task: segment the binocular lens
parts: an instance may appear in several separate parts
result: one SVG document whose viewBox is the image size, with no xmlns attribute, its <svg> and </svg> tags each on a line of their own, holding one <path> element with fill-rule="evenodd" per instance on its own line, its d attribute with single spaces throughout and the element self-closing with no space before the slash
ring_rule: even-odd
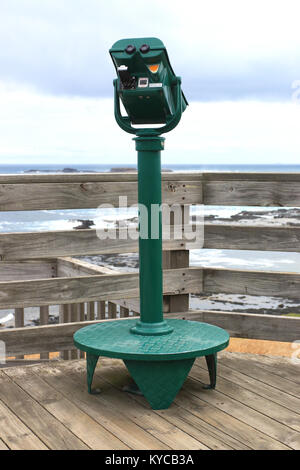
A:
<svg viewBox="0 0 300 470">
<path fill-rule="evenodd" d="M 136 51 L 136 47 L 133 45 L 128 45 L 125 50 L 127 52 L 125 53 L 132 54 Z"/>
<path fill-rule="evenodd" d="M 150 50 L 150 46 L 147 44 L 143 44 L 140 48 L 140 52 L 145 53 L 146 53 Z"/>
</svg>

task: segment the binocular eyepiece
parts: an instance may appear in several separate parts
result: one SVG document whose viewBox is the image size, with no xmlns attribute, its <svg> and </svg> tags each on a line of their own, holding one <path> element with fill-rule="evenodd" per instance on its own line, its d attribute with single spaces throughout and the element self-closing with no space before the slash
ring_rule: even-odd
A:
<svg viewBox="0 0 300 470">
<path fill-rule="evenodd" d="M 125 52 L 128 54 L 132 54 L 136 51 L 136 47 L 134 45 L 130 44 L 126 46 Z M 147 44 L 144 44 L 139 48 L 140 52 L 145 53 L 149 52 L 150 48 L 151 47 Z"/>
</svg>

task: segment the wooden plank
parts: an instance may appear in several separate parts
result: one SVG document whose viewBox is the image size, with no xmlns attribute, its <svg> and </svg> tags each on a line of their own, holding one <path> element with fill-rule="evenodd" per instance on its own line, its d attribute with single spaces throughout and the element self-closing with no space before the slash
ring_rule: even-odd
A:
<svg viewBox="0 0 300 470">
<path fill-rule="evenodd" d="M 292 173 L 288 173 L 223 172 L 208 172 L 206 173 L 166 173 L 162 175 L 163 183 L 169 184 L 173 182 L 177 185 L 181 181 L 204 185 L 204 204 L 231 205 L 287 206 L 299 206 L 300 194 L 299 175 Z M 0 175 L 0 183 L 8 189 L 9 185 L 37 186 L 42 184 L 51 186 L 56 185 L 64 186 L 73 184 L 73 191 L 69 187 L 66 192 L 71 191 L 73 199 L 78 199 L 78 191 L 75 187 L 82 185 L 106 185 L 135 184 L 137 177 L 136 173 L 108 173 L 104 174 L 81 174 L 59 175 Z M 89 187 L 87 192 L 91 192 Z M 197 203 L 201 203 L 198 199 Z"/>
<path fill-rule="evenodd" d="M 59 305 L 59 323 L 65 324 L 70 322 L 70 306 L 67 304 L 62 304 L 64 305 Z M 68 360 L 70 355 L 70 351 L 66 350 L 60 350 L 59 348 L 60 356 L 63 360 Z"/>
<path fill-rule="evenodd" d="M 56 276 L 56 260 L 45 260 L 47 259 L 39 261 L 37 260 L 26 260 L 10 262 L 0 261 L 0 281 L 23 280 L 48 278 Z"/>
<path fill-rule="evenodd" d="M 129 311 L 133 311 L 137 313 L 138 315 L 140 312 L 140 299 L 138 298 L 133 298 L 129 299 L 118 299 L 113 302 L 120 306 L 120 308 L 124 308 L 128 310 Z"/>
<path fill-rule="evenodd" d="M 152 413 L 157 415 L 172 425 L 176 431 L 169 430 L 170 438 L 175 437 L 174 441 L 169 441 L 169 445 L 174 449 L 178 448 L 181 449 L 185 448 L 189 449 L 189 445 L 195 445 L 185 440 L 185 436 L 182 432 L 188 435 L 210 449 L 221 450 L 236 448 L 241 449 L 249 448 L 214 428 L 201 420 L 188 411 L 180 407 L 173 403 L 171 407 L 167 410 L 160 411 L 152 409 Z M 119 391 L 122 387 L 130 378 L 127 370 L 117 361 L 110 360 L 111 366 L 108 361 L 105 361 L 105 373 L 101 374 L 101 370 L 96 374 L 98 383 L 101 387 L 102 382 L 107 382 L 112 385 Z M 145 406 L 145 399 L 134 394 L 129 394 L 128 397 L 141 405 Z M 124 409 L 128 409 L 128 401 L 123 404 Z M 145 421 L 145 416 L 143 413 L 139 419 Z M 153 428 L 153 424 L 147 424 Z"/>
<path fill-rule="evenodd" d="M 293 357 L 285 357 L 279 356 L 263 355 L 263 361 L 258 363 L 261 365 L 272 373 L 277 374 L 289 380 L 300 384 L 300 362 L 291 360 Z M 242 355 L 242 358 L 246 357 L 252 362 L 256 357 L 256 355 L 248 353 Z M 294 345 L 297 348 L 292 347 L 293 352 L 297 352 L 299 342 Z M 230 356 L 234 357 L 235 353 L 231 352 Z M 299 358 L 299 355 L 296 356 Z"/>
<path fill-rule="evenodd" d="M 250 447 L 234 438 L 224 432 L 224 429 L 219 429 L 203 420 L 188 410 L 189 406 L 189 400 L 186 401 L 186 410 L 175 403 L 173 405 L 167 412 L 161 411 L 156 412 L 165 418 L 165 419 L 199 440 L 213 450 L 250 450 Z"/>
<path fill-rule="evenodd" d="M 248 424 L 258 431 L 262 432 L 273 439 L 293 449 L 300 450 L 300 433 L 289 426 L 283 424 L 277 420 L 279 408 L 283 412 L 284 408 L 270 402 L 256 395 L 249 392 L 241 387 L 235 386 L 230 382 L 218 377 L 217 390 L 209 390 L 209 393 L 199 386 L 199 380 L 202 384 L 207 382 L 207 371 L 196 367 L 192 370 L 191 375 L 186 386 L 191 393 L 243 422 Z M 266 406 L 261 410 L 262 403 Z"/>
<path fill-rule="evenodd" d="M 296 358 L 291 356 L 287 362 L 286 358 L 268 356 L 264 356 L 264 361 L 258 365 L 268 372 L 280 376 L 283 380 L 279 383 L 286 383 L 286 378 L 288 382 L 293 382 L 299 385 L 300 383 L 300 364 L 299 360 L 295 362 L 290 359 Z M 295 354 L 297 359 L 299 359 L 299 352 L 298 345 L 300 343 L 295 343 L 296 348 L 294 348 L 294 345 L 291 345 L 292 353 Z M 293 393 L 297 396 L 299 392 L 299 386 L 297 390 L 296 388 Z"/>
<path fill-rule="evenodd" d="M 245 355 L 237 355 L 234 353 L 229 353 L 221 361 L 229 367 L 234 366 L 235 369 L 240 371 L 244 370 L 247 375 L 270 385 L 278 393 L 278 397 L 282 396 L 281 392 L 289 394 L 290 404 L 297 403 L 300 398 L 299 384 L 289 380 L 289 367 L 292 366 L 293 372 L 299 376 L 299 366 L 291 364 L 289 359 L 285 358 L 283 362 L 276 361 L 277 366 L 273 368 L 269 368 L 268 361 L 269 358 L 262 356 L 257 357 L 257 355 L 251 358 L 249 354 Z"/>
<path fill-rule="evenodd" d="M 163 251 L 163 269 L 172 269 L 189 267 L 189 250 L 177 250 L 175 251 Z M 169 312 L 174 312 L 187 311 L 189 308 L 189 294 L 180 294 L 182 295 L 168 296 L 164 296 L 164 305 L 167 304 L 166 309 Z M 181 205 L 181 216 L 182 226 L 186 228 L 186 223 L 190 223 L 190 211 L 185 212 L 185 208 Z M 170 220 L 165 222 L 170 224 L 171 231 L 174 227 L 174 213 L 170 213 Z M 185 220 L 186 217 L 189 220 Z"/>
<path fill-rule="evenodd" d="M 298 393 L 298 397 L 292 395 L 293 391 L 293 384 L 290 391 L 289 383 L 286 379 L 284 381 L 285 389 L 283 385 L 281 390 L 273 386 L 273 377 L 271 374 L 271 380 L 269 381 L 270 374 L 265 373 L 260 369 L 258 373 L 255 372 L 257 368 L 252 366 L 252 362 L 248 363 L 237 361 L 233 362 L 232 358 L 228 360 L 226 356 L 218 360 L 218 374 L 224 378 L 240 385 L 249 390 L 255 390 L 255 393 L 276 403 L 285 407 L 295 413 L 295 417 L 300 423 L 300 392 Z M 263 362 L 263 358 L 258 357 L 257 362 Z M 255 388 L 253 388 L 253 383 L 255 379 Z"/>
<path fill-rule="evenodd" d="M 212 311 L 191 311 L 189 312 L 181 312 L 164 315 L 167 318 L 184 318 L 188 320 L 206 322 L 218 326 L 227 330 L 231 337 L 239 337 L 271 340 L 276 341 L 285 341 L 290 342 L 300 337 L 300 318 L 278 316 Z M 6 343 L 7 355 L 14 356 L 18 354 L 34 354 L 43 352 L 64 351 L 73 348 L 73 335 L 80 328 L 95 323 L 91 321 L 71 323 L 12 329 L 4 329 L 0 330 L 0 339 Z M 97 320 L 96 323 L 108 320 Z M 118 319 L 114 321 L 122 321 L 122 319 Z"/>
<path fill-rule="evenodd" d="M 0 437 L 11 450 L 46 450 L 48 449 L 44 443 L 10 410 L 0 399 L 0 419 L 1 423 L 0 430 Z"/>
<path fill-rule="evenodd" d="M 21 184 L 44 183 L 75 183 L 98 182 L 114 182 L 118 183 L 125 182 L 137 182 L 137 171 L 133 172 L 113 172 L 97 173 L 95 172 L 91 173 L 85 172 L 81 173 L 61 174 L 4 174 L 0 174 L 0 184 Z M 191 181 L 200 181 L 203 175 L 202 173 L 194 172 L 165 172 L 162 169 L 162 181 L 180 181 L 184 180 Z"/>
<path fill-rule="evenodd" d="M 59 277 L 75 277 L 79 275 L 100 274 L 112 274 L 112 275 L 120 273 L 116 270 L 103 266 L 99 266 L 95 264 L 81 260 L 70 257 L 57 258 L 57 272 Z"/>
<path fill-rule="evenodd" d="M 195 416 L 199 417 L 209 424 L 254 450 L 288 450 L 289 447 L 267 435 L 262 431 L 256 429 L 246 422 L 237 418 L 231 413 L 222 409 L 221 407 L 215 406 L 213 402 L 208 401 L 197 393 L 203 387 L 191 379 L 188 379 L 180 392 L 176 397 L 175 401 L 179 406 L 192 411 Z M 226 396 L 222 394 L 219 395 L 221 405 L 226 401 Z"/>
<path fill-rule="evenodd" d="M 205 223 L 204 230 L 204 248 L 214 249 L 251 250 L 263 251 L 300 252 L 300 227 L 280 226 L 265 225 L 265 226 L 256 225 L 252 226 L 244 226 L 241 224 L 225 224 Z"/>
<path fill-rule="evenodd" d="M 105 319 L 106 311 L 106 302 L 104 301 L 101 301 L 97 302 L 97 313 L 98 319 Z"/>
<path fill-rule="evenodd" d="M 0 374 L 0 396 L 3 403 L 37 435 L 50 449 L 59 450 L 65 449 L 72 450 L 82 450 L 90 448 L 74 435 L 64 426 L 59 422 L 39 404 L 26 393 L 2 372 Z M 8 369 L 12 375 L 14 369 Z M 26 374 L 23 369 L 22 375 Z"/>
<path fill-rule="evenodd" d="M 124 365 L 118 361 L 118 366 L 113 368 L 105 365 L 111 361 L 102 361 L 102 367 L 99 368 L 99 375 L 96 370 L 94 378 L 96 384 L 102 391 L 101 399 L 106 401 L 108 407 L 121 413 L 125 411 L 128 418 L 166 446 L 172 449 L 180 450 L 208 450 L 208 447 L 201 443 L 201 442 L 167 421 L 158 414 L 153 412 L 149 412 L 149 406 L 144 402 L 137 403 L 132 401 L 131 397 L 121 391 L 123 385 L 132 379 L 127 372 L 124 380 L 117 383 L 122 384 L 117 389 L 111 386 L 111 382 L 109 378 L 118 374 L 125 369 Z M 85 387 L 85 371 L 83 363 L 78 363 L 76 372 L 73 367 L 67 367 L 67 375 L 72 378 L 75 382 L 81 382 Z"/>
<path fill-rule="evenodd" d="M 106 267 L 100 266 L 84 261 L 69 257 L 57 258 L 57 271 L 59 276 L 68 276 L 73 277 L 77 275 L 100 274 L 111 274 L 115 275 L 119 273 L 119 271 Z M 123 317 L 129 314 L 128 308 L 129 309 L 139 312 L 139 299 L 121 300 L 118 299 L 113 302 L 108 302 L 108 310 L 109 318 L 115 318 L 116 305 L 120 305 L 120 309 L 125 308 L 122 312 Z M 93 301 L 87 303 L 89 313 L 88 320 L 95 320 L 95 310 Z M 104 319 L 106 310 L 105 307 L 105 301 L 98 302 L 99 315 L 98 318 Z"/>
<path fill-rule="evenodd" d="M 48 324 L 49 320 L 49 306 L 42 306 L 44 307 L 40 307 L 40 323 L 41 325 L 45 325 Z"/>
<path fill-rule="evenodd" d="M 15 328 L 20 328 L 24 327 L 24 308 L 16 308 L 15 311 Z M 15 357 L 17 358 L 15 359 L 24 359 L 24 355 L 19 355 Z"/>
<path fill-rule="evenodd" d="M 232 312 L 193 310 L 188 312 L 174 313 L 165 317 L 184 318 L 188 320 L 206 322 L 227 330 L 231 337 L 236 337 L 252 339 L 257 339 L 273 341 L 291 342 L 300 338 L 300 318 L 282 316 Z M 292 322 L 289 320 L 295 320 Z"/>
<path fill-rule="evenodd" d="M 256 172 L 236 171 L 230 172 L 232 171 L 224 172 L 214 171 L 212 172 L 196 173 L 199 179 L 203 181 L 210 181 L 208 182 L 217 181 L 225 181 L 223 182 L 232 181 L 244 181 L 277 182 L 282 182 L 280 181 L 288 182 L 292 184 L 300 183 L 300 172 Z"/>
<path fill-rule="evenodd" d="M 48 439 L 54 439 L 60 447 L 67 448 L 67 444 L 64 436 L 59 436 L 59 430 L 65 428 L 66 434 L 71 433 L 88 447 L 95 450 L 114 449 L 123 450 L 130 449 L 125 444 L 88 415 L 80 410 L 70 399 L 65 398 L 63 394 L 58 390 L 50 386 L 42 379 L 35 374 L 33 368 L 27 368 L 25 372 L 23 368 L 16 368 L 5 371 L 6 373 L 22 390 L 43 407 L 43 412 L 45 416 L 44 408 L 54 418 L 58 428 L 48 427 Z M 78 448 L 81 448 L 81 442 Z M 60 438 L 60 442 L 56 441 Z"/>
<path fill-rule="evenodd" d="M 126 311 L 126 309 L 135 313 L 138 314 L 140 313 L 140 299 L 138 298 L 133 298 L 129 299 L 122 299 L 114 300 L 114 303 L 120 306 L 120 309 L 124 308 Z M 163 298 L 163 312 L 165 313 L 169 313 L 170 306 L 169 295 L 164 295 Z M 182 298 L 182 296 L 187 294 L 180 295 L 182 294 L 176 295 L 174 293 L 172 297 L 177 297 Z"/>
<path fill-rule="evenodd" d="M 294 430 L 298 431 L 300 438 L 300 408 L 299 406 L 300 400 L 286 394 L 276 394 L 277 391 L 271 387 L 267 387 L 257 379 L 240 373 L 236 373 L 236 371 L 224 366 L 220 363 L 218 369 L 218 390 L 223 393 L 232 398 L 239 397 L 238 400 L 248 406 L 262 413 Z M 197 360 L 191 377 L 201 380 L 203 377 L 207 377 L 207 368 L 203 358 Z"/>
<path fill-rule="evenodd" d="M 61 392 L 65 397 L 69 399 L 81 410 L 90 416 L 130 448 L 139 450 L 148 449 L 168 449 L 169 447 L 146 431 L 139 425 L 134 422 L 127 414 L 127 410 L 120 407 L 112 407 L 107 399 L 110 393 L 110 389 L 106 390 L 102 388 L 102 393 L 96 396 L 88 394 L 86 390 L 86 375 L 85 368 L 78 368 L 76 360 L 71 362 L 64 362 L 63 366 L 48 366 L 46 370 L 43 366 L 34 369 L 39 377 L 46 381 L 50 385 Z M 70 367 L 73 372 L 78 372 L 75 381 L 69 373 Z"/>
<path fill-rule="evenodd" d="M 124 318 L 129 317 L 129 309 L 122 306 L 120 306 L 120 318 Z"/>
<path fill-rule="evenodd" d="M 248 425 L 217 409 L 189 393 L 188 387 L 184 387 L 188 392 L 181 390 L 175 399 L 176 410 L 182 411 L 185 415 L 186 412 L 190 413 L 196 418 L 200 418 L 203 425 L 211 431 L 211 428 L 216 429 L 217 435 L 227 442 L 234 443 L 234 448 L 245 448 L 244 446 L 255 449 L 267 449 L 288 448 L 262 433 L 256 431 Z M 120 384 L 125 380 L 128 375 L 127 371 L 123 368 L 115 366 L 108 379 L 113 382 L 116 386 L 120 387 Z M 157 412 L 162 415 L 168 420 L 170 410 L 173 408 L 173 404 L 170 409 Z M 145 399 L 134 396 L 134 400 L 141 402 Z M 230 440 L 225 440 L 228 435 Z M 202 435 L 198 438 L 202 439 Z"/>
<path fill-rule="evenodd" d="M 130 172 L 119 172 L 91 173 L 85 172 L 81 173 L 59 174 L 0 174 L 0 184 L 21 184 L 44 183 L 62 183 L 107 182 L 137 182 L 137 171 Z M 202 181 L 206 182 L 219 181 L 248 181 L 279 182 L 283 181 L 293 184 L 300 182 L 300 177 L 298 172 L 248 172 L 230 171 L 222 172 L 218 171 L 202 172 L 198 171 L 192 172 L 166 172 L 162 171 L 162 181 L 180 181 L 184 180 L 191 181 Z"/>
<path fill-rule="evenodd" d="M 69 305 L 70 311 L 70 322 L 75 323 L 76 323 L 80 322 L 78 304 L 71 304 Z M 74 348 L 70 352 L 70 359 L 78 359 L 79 357 L 80 351 Z"/>
<path fill-rule="evenodd" d="M 116 239 L 99 239 L 96 234 L 96 230 L 89 229 L 87 230 L 77 230 L 42 232 L 10 233 L 0 233 L 0 256 L 2 260 L 6 260 L 6 264 L 0 263 L 0 280 L 18 279 L 38 278 L 55 276 L 56 272 L 53 261 L 46 264 L 40 261 L 36 261 L 37 264 L 27 261 L 21 264 L 9 263 L 9 260 L 18 260 L 67 256 L 91 255 L 99 253 L 115 253 L 138 252 L 138 240 L 121 239 L 120 232 L 116 233 Z M 280 226 L 243 226 L 239 224 L 223 224 L 205 223 L 204 248 L 221 249 L 236 249 L 266 251 L 284 251 L 300 252 L 300 227 Z M 163 250 L 182 251 L 189 247 L 189 241 L 183 240 L 171 240 L 163 241 Z M 6 271 L 9 277 L 6 279 Z"/>
<path fill-rule="evenodd" d="M 92 321 L 95 320 L 95 302 L 87 302 L 87 319 L 88 321 Z"/>
<path fill-rule="evenodd" d="M 100 321 L 97 320 L 95 321 L 90 321 L 71 323 L 48 325 L 36 327 L 30 327 L 15 329 L 4 329 L 0 330 L 0 340 L 6 341 L 6 351 L 8 356 L 14 356 L 17 354 L 37 354 L 44 352 L 67 351 L 71 349 L 74 349 L 73 336 L 76 331 L 81 328 Z M 122 319 L 109 320 L 112 321 L 122 321 Z M 103 322 L 108 320 L 99 320 Z"/>
<path fill-rule="evenodd" d="M 203 185 L 203 203 L 206 205 L 241 206 L 250 206 L 295 207 L 300 206 L 300 185 L 299 181 L 293 184 L 285 181 L 254 181 L 240 180 L 236 179 L 229 181 L 206 181 Z"/>
<path fill-rule="evenodd" d="M 116 304 L 112 303 L 113 302 L 108 302 L 108 317 L 109 319 L 116 318 L 117 316 L 117 309 Z"/>
<path fill-rule="evenodd" d="M 79 321 L 81 322 L 85 321 L 85 314 L 86 316 L 85 309 L 85 303 L 80 303 L 79 305 L 78 303 L 79 315 Z M 85 358 L 85 354 L 84 351 L 79 351 L 79 358 Z M 94 306 L 94 303 L 93 304 Z"/>
<path fill-rule="evenodd" d="M 0 451 L 6 450 L 10 450 L 9 449 L 4 442 L 0 439 Z"/>
<path fill-rule="evenodd" d="M 24 327 L 24 308 L 16 308 L 15 311 L 15 328 L 19 328 Z"/>
<path fill-rule="evenodd" d="M 87 229 L 85 230 L 71 230 L 17 233 L 0 233 L 0 259 L 7 261 L 12 260 L 35 259 L 39 259 L 52 257 L 90 255 L 102 253 L 115 253 L 138 252 L 138 241 L 130 238 L 123 239 L 122 231 L 116 231 L 116 235 L 115 239 L 107 238 L 100 234 L 97 238 L 97 232 L 93 229 Z M 171 240 L 163 241 L 163 249 L 172 250 L 185 249 L 187 242 L 184 240 Z"/>
<path fill-rule="evenodd" d="M 208 293 L 223 293 L 238 294 L 260 296 L 283 296 L 289 298 L 300 299 L 300 273 L 278 272 L 254 270 L 250 270 L 219 268 L 205 268 L 203 271 L 203 292 Z"/>
<path fill-rule="evenodd" d="M 40 325 L 47 325 L 49 321 L 49 306 L 44 306 L 40 307 Z M 49 353 L 41 353 L 40 355 L 40 359 L 45 360 L 45 359 L 49 359 Z"/>
<path fill-rule="evenodd" d="M 101 275 L 67 278 L 68 277 L 40 280 L 0 282 L 0 308 L 23 307 L 62 304 L 89 301 L 110 300 L 135 297 L 139 296 L 139 277 L 137 273 L 124 273 L 113 275 Z M 195 268 L 189 268 L 185 269 L 164 270 L 164 293 L 173 294 L 190 293 L 188 292 L 198 293 L 202 291 L 201 276 L 201 269 Z"/>
<path fill-rule="evenodd" d="M 97 238 L 95 229 L 65 231 L 0 234 L 0 258 L 7 260 L 5 264 L 0 263 L 0 280 L 27 279 L 45 278 L 55 276 L 55 264 L 39 262 L 27 261 L 21 264 L 9 263 L 8 260 L 20 260 L 28 258 L 44 258 L 66 256 L 90 255 L 100 253 L 113 253 L 138 252 L 138 245 L 136 240 L 123 240 L 118 238 L 102 240 Z M 242 249 L 264 251 L 287 251 L 300 252 L 300 227 L 274 226 L 249 226 L 245 227 L 240 224 L 213 224 L 205 223 L 205 231 L 204 248 L 223 249 Z M 184 240 L 165 240 L 163 246 L 165 250 L 180 251 L 185 249 L 189 244 Z"/>
<path fill-rule="evenodd" d="M 103 204 L 109 204 L 117 208 L 121 197 L 127 196 L 127 204 L 130 205 L 137 203 L 137 182 L 87 182 L 77 183 L 73 183 L 38 183 L 24 184 L 20 183 L 16 184 L 0 184 L 0 211 L 54 210 L 96 208 Z M 164 203 L 171 204 L 202 204 L 202 183 L 198 181 L 187 181 L 162 181 L 162 199 Z"/>
</svg>

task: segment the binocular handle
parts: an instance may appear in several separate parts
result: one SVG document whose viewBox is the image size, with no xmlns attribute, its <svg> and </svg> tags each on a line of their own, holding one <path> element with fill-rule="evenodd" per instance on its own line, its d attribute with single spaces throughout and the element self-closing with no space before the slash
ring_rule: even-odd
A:
<svg viewBox="0 0 300 470">
<path fill-rule="evenodd" d="M 178 124 L 181 118 L 182 114 L 182 100 L 181 81 L 181 77 L 174 77 L 174 83 L 171 84 L 176 87 L 176 108 L 175 112 L 165 125 L 159 128 L 146 128 L 138 129 L 133 127 L 130 123 L 129 117 L 122 116 L 120 108 L 120 98 L 118 92 L 118 79 L 114 79 L 113 83 L 114 87 L 114 113 L 116 121 L 121 128 L 126 132 L 140 136 L 144 136 L 149 135 L 149 136 L 158 135 L 168 132 L 175 128 Z"/>
</svg>

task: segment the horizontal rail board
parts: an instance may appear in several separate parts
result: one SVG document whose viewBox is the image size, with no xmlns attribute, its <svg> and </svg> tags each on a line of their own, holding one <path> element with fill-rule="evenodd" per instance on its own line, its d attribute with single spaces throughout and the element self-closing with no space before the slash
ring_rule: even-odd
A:
<svg viewBox="0 0 300 470">
<path fill-rule="evenodd" d="M 164 318 L 186 318 L 184 319 L 209 323 L 224 329 L 233 337 L 285 342 L 292 342 L 300 338 L 300 318 L 283 316 L 234 312 L 210 311 L 195 310 L 186 313 L 168 314 Z"/>
<path fill-rule="evenodd" d="M 205 223 L 204 232 L 204 248 L 213 249 L 249 250 L 265 251 L 300 252 L 300 226 L 277 226 L 269 225 L 261 226 L 259 225 L 247 226 L 239 224 L 223 224 Z"/>
<path fill-rule="evenodd" d="M 43 183 L 68 183 L 101 182 L 137 182 L 137 172 L 106 172 L 104 173 L 87 173 L 53 174 L 0 174 L 0 184 L 20 184 Z M 178 181 L 182 180 L 195 181 L 200 181 L 202 174 L 197 172 L 171 172 L 162 170 L 162 180 Z"/>
<path fill-rule="evenodd" d="M 137 297 L 139 294 L 138 285 L 139 287 L 138 274 L 132 273 L 122 273 L 124 274 L 106 275 L 100 275 L 77 277 L 69 277 L 39 280 L 29 281 L 22 281 L 0 282 L 0 308 L 28 307 L 35 306 L 77 303 L 88 301 L 114 300 L 115 299 Z M 202 286 L 202 274 L 201 269 L 195 268 L 188 268 L 184 269 L 174 269 L 164 271 L 164 294 L 200 293 Z"/>
<path fill-rule="evenodd" d="M 45 259 L 40 261 L 37 260 L 33 261 L 28 261 L 6 262 L 0 261 L 0 281 L 6 281 L 35 279 L 39 279 L 56 277 L 57 271 L 57 265 L 56 260 L 49 260 Z"/>
<path fill-rule="evenodd" d="M 127 205 L 137 204 L 137 182 L 89 182 L 77 183 L 73 183 L 62 183 L 0 184 L 0 211 L 58 210 L 71 209 L 96 208 L 102 204 L 109 204 L 118 209 L 120 202 L 119 197 L 127 196 Z M 171 204 L 202 204 L 202 183 L 197 181 L 168 181 L 162 182 L 162 199 L 164 203 Z"/>
<path fill-rule="evenodd" d="M 97 207 L 101 202 L 116 204 L 116 196 L 123 195 L 129 195 L 129 204 L 136 203 L 136 189 L 137 173 L 112 173 L 95 173 L 35 175 L 0 175 L 0 210 L 30 210 L 29 206 L 34 210 L 43 209 L 78 208 Z M 226 205 L 270 206 L 278 207 L 289 206 L 300 206 L 300 173 L 278 172 L 271 173 L 261 172 L 191 172 L 172 173 L 167 172 L 162 174 L 164 199 L 168 203 L 184 201 L 185 195 L 180 194 L 180 185 L 188 183 L 191 188 L 201 188 L 196 190 L 196 198 L 188 191 L 189 204 Z M 16 196 L 26 194 L 26 202 L 14 199 L 14 191 L 16 191 Z M 49 192 L 45 195 L 40 187 L 44 187 Z M 59 188 L 58 194 L 53 196 L 53 190 Z M 203 186 L 203 201 L 202 198 L 202 184 Z M 31 197 L 34 189 L 35 196 Z M 170 191 L 174 193 L 170 197 Z"/>
<path fill-rule="evenodd" d="M 44 352 L 52 352 L 69 350 L 74 349 L 73 336 L 76 331 L 81 328 L 88 325 L 102 322 L 101 320 L 99 321 L 89 321 L 57 324 L 34 327 L 7 329 L 0 330 L 0 341 L 4 341 L 6 345 L 6 356 L 12 356 L 19 355 L 20 351 L 24 351 L 24 354 L 36 354 Z M 122 321 L 123 319 L 111 320 L 109 321 Z"/>
<path fill-rule="evenodd" d="M 67 258 L 57 258 L 57 277 L 68 277 L 85 276 L 91 274 L 100 275 L 117 274 L 119 271 L 106 267 L 100 266 L 81 260 L 69 257 Z"/>
<path fill-rule="evenodd" d="M 194 311 L 167 314 L 164 318 L 183 318 L 194 321 L 203 321 L 224 328 L 229 332 L 231 337 L 239 337 L 257 339 L 265 339 L 269 340 L 291 342 L 300 337 L 300 318 L 242 313 L 238 313 L 214 311 Z M 87 321 L 81 322 L 33 327 L 9 329 L 0 330 L 0 341 L 4 341 L 6 345 L 6 352 L 7 356 L 34 354 L 45 352 L 49 352 L 69 350 L 74 348 L 73 337 L 74 333 L 79 329 L 87 325 L 103 322 L 101 321 Z M 121 319 L 109 321 L 124 321 Z"/>
<path fill-rule="evenodd" d="M 116 234 L 116 239 L 101 239 L 97 237 L 97 233 L 95 229 L 80 230 L 50 231 L 40 232 L 8 233 L 0 233 L 0 256 L 2 260 L 7 260 L 38 259 L 43 258 L 67 256 L 73 256 L 116 253 L 129 253 L 138 251 L 138 241 L 130 238 L 122 239 L 118 231 Z M 162 243 L 165 250 L 181 250 L 186 248 L 186 244 L 185 240 L 167 240 Z"/>
<path fill-rule="evenodd" d="M 133 172 L 127 172 L 83 173 L 47 174 L 0 174 L 0 184 L 9 184 L 54 183 L 93 182 L 137 182 L 137 171 Z M 210 172 L 176 172 L 162 171 L 162 180 L 178 181 L 182 180 L 191 181 L 202 181 L 206 182 L 219 181 L 257 181 L 271 182 L 276 181 L 280 182 L 283 181 L 292 183 L 300 183 L 300 173 L 290 172 L 233 172 L 229 171 L 225 172 L 214 171 Z"/>
<path fill-rule="evenodd" d="M 203 204 L 207 205 L 240 206 L 286 207 L 300 207 L 300 182 L 294 183 L 283 181 L 251 181 L 235 179 L 231 181 L 213 181 L 203 183 Z"/>
<path fill-rule="evenodd" d="M 6 261 L 15 260 L 38 259 L 54 257 L 120 253 L 130 253 L 138 251 L 138 240 L 126 239 L 117 231 L 115 239 L 101 239 L 97 237 L 97 233 L 95 229 L 81 230 L 52 231 L 42 232 L 6 233 L 0 233 L 0 258 Z M 205 223 L 204 236 L 204 248 L 213 249 L 252 250 L 265 251 L 300 252 L 300 227 L 282 226 L 245 226 L 241 224 L 223 224 Z M 185 240 L 171 240 L 163 241 L 163 250 L 181 250 L 202 248 L 201 239 L 197 245 Z"/>
<path fill-rule="evenodd" d="M 110 274 L 76 277 L 63 277 L 51 279 L 0 282 L 0 308 L 10 308 L 62 304 L 89 301 L 114 300 L 138 297 L 138 274 L 132 273 Z M 223 293 L 262 296 L 282 296 L 289 298 L 300 299 L 300 273 L 273 272 L 257 270 L 237 270 L 222 268 L 200 268 L 195 267 L 191 268 L 164 270 L 164 293 L 171 295 L 193 293 L 204 293 L 208 294 L 217 293 Z"/>
<path fill-rule="evenodd" d="M 207 172 L 199 173 L 195 172 L 194 174 L 198 174 L 199 178 L 203 181 L 224 181 L 222 182 L 231 181 L 256 181 L 271 182 L 276 181 L 280 182 L 283 181 L 291 183 L 300 183 L 300 172 L 245 172 L 241 171 L 237 172 L 233 171 L 223 172 L 216 171 L 212 172 Z"/>
<path fill-rule="evenodd" d="M 203 268 L 203 292 L 210 294 L 213 293 L 223 293 L 262 296 L 280 296 L 286 298 L 300 299 L 300 273 L 272 272 L 259 270 L 236 270 L 224 268 Z"/>
</svg>

